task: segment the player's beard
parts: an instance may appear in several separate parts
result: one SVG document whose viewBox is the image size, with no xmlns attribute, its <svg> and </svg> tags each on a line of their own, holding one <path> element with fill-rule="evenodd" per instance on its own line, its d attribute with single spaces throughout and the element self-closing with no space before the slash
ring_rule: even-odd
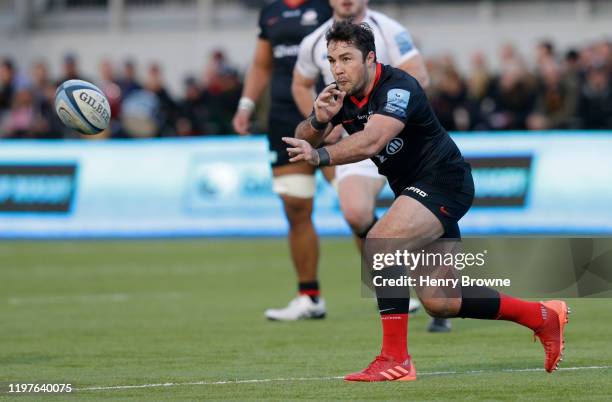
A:
<svg viewBox="0 0 612 402">
<path fill-rule="evenodd" d="M 351 88 L 347 91 L 347 95 L 351 96 L 355 96 L 360 97 L 358 96 L 365 95 L 365 91 L 369 80 L 369 72 L 366 64 L 364 62 L 363 66 L 363 70 L 361 75 L 361 79 Z"/>
</svg>

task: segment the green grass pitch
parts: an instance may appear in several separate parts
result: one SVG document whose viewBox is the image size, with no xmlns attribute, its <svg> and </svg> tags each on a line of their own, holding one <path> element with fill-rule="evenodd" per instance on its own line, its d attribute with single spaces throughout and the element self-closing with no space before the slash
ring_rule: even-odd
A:
<svg viewBox="0 0 612 402">
<path fill-rule="evenodd" d="M 415 383 L 348 384 L 335 377 L 364 368 L 379 350 L 380 330 L 374 301 L 361 298 L 357 252 L 349 239 L 322 239 L 321 285 L 329 310 L 326 320 L 291 323 L 276 323 L 264 321 L 263 310 L 283 305 L 295 294 L 295 284 L 284 239 L 257 239 L 223 240 L 193 240 L 42 242 L 0 242 L 0 383 L 21 382 L 69 382 L 79 389 L 74 394 L 53 397 L 57 400 L 248 400 L 504 400 L 610 400 L 612 393 L 612 310 L 610 300 L 568 300 L 573 311 L 566 333 L 565 369 L 550 375 L 542 370 L 544 355 L 541 345 L 533 342 L 531 331 L 511 323 L 454 319 L 451 334 L 429 334 L 424 330 L 429 319 L 421 312 L 410 318 L 409 348 L 420 376 Z M 163 383 L 167 386 L 122 387 Z M 21 396 L 18 401 L 41 398 Z"/>
</svg>

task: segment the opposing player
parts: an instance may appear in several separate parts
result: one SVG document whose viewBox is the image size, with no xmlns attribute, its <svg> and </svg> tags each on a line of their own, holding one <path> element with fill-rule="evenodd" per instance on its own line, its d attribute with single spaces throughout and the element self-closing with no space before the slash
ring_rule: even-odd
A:
<svg viewBox="0 0 612 402">
<path fill-rule="evenodd" d="M 324 89 L 315 102 L 313 115 L 298 125 L 295 138 L 284 138 L 292 162 L 307 162 L 314 166 L 341 165 L 371 158 L 387 178 L 396 197 L 388 211 L 368 233 L 368 239 L 401 238 L 409 250 L 421 248 L 442 237 L 460 238 L 458 220 L 467 212 L 473 202 L 474 190 L 470 166 L 464 160 L 458 148 L 435 116 L 423 90 L 416 79 L 402 71 L 377 62 L 374 35 L 368 26 L 338 21 L 326 35 L 330 65 L 336 82 Z M 551 372 L 557 368 L 562 356 L 564 345 L 563 333 L 569 311 L 564 301 L 531 302 L 513 298 L 486 287 L 460 288 L 458 298 L 436 298 L 419 294 L 422 303 L 433 316 L 509 320 L 532 329 L 545 347 L 545 370 Z M 416 379 L 416 370 L 407 349 L 407 298 L 385 298 L 376 288 L 383 331 L 382 351 L 363 371 L 344 376 L 346 381 L 408 381 Z M 333 145 L 313 149 L 334 127 L 341 124 L 350 135 Z"/>
<path fill-rule="evenodd" d="M 384 14 L 368 9 L 368 0 L 329 0 L 333 10 L 333 17 L 308 36 L 302 41 L 293 74 L 292 92 L 297 105 L 304 116 L 311 114 L 314 99 L 315 87 L 321 75 L 326 85 L 334 81 L 327 58 L 327 47 L 324 34 L 331 28 L 334 21 L 349 20 L 354 23 L 367 22 L 372 28 L 375 39 L 378 61 L 402 69 L 416 78 L 423 88 L 429 85 L 429 76 L 423 59 L 413 42 L 410 33 L 400 24 Z M 367 159 L 362 161 L 336 167 L 336 181 L 341 209 L 345 218 L 353 232 L 360 250 L 368 231 L 377 220 L 375 213 L 376 200 L 386 181 L 371 160 Z M 431 332 L 448 332 L 451 327 L 450 321 L 442 318 L 434 318 L 428 327 Z M 411 301 L 411 312 L 417 310 L 420 304 L 416 299 Z"/>
<path fill-rule="evenodd" d="M 266 310 L 265 317 L 274 320 L 294 320 L 306 318 L 323 318 L 326 312 L 324 300 L 320 296 L 317 269 L 319 255 L 318 240 L 311 218 L 315 190 L 314 167 L 306 163 L 290 164 L 281 137 L 293 134 L 297 125 L 303 118 L 293 100 L 291 89 L 292 73 L 301 40 L 332 16 L 327 0 L 277 0 L 263 7 L 259 20 L 259 35 L 252 64 L 246 76 L 243 93 L 233 120 L 234 129 L 241 135 L 248 134 L 250 118 L 257 101 L 267 86 L 271 83 L 271 104 L 268 123 L 268 137 L 270 150 L 275 157 L 272 161 L 274 191 L 281 197 L 289 226 L 289 242 L 291 257 L 297 274 L 299 295 L 286 308 Z"/>
</svg>

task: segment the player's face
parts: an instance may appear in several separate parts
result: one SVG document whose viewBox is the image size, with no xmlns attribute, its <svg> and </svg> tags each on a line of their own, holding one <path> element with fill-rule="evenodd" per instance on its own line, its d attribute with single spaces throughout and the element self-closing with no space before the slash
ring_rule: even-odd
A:
<svg viewBox="0 0 612 402">
<path fill-rule="evenodd" d="M 328 59 L 330 63 L 331 71 L 336 81 L 338 88 L 351 96 L 353 95 L 358 96 L 364 92 L 368 84 L 370 67 L 373 65 L 375 57 L 372 51 L 364 62 L 362 52 L 353 45 L 346 42 L 332 41 L 328 47 Z"/>
<path fill-rule="evenodd" d="M 364 11 L 368 4 L 368 0 L 330 0 L 330 4 L 333 9 L 335 14 L 337 18 L 345 19 L 354 18 L 361 15 Z"/>
</svg>

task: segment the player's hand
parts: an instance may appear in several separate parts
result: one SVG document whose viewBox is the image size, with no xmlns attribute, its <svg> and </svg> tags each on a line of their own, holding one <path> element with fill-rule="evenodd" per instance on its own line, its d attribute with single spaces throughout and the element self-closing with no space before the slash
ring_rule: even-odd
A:
<svg viewBox="0 0 612 402">
<path fill-rule="evenodd" d="M 233 118 L 232 123 L 235 132 L 243 136 L 250 134 L 250 115 L 251 115 L 248 111 L 244 110 L 238 110 L 235 114 Z"/>
<path fill-rule="evenodd" d="M 318 96 L 314 103 L 314 107 L 316 119 L 320 122 L 329 122 L 340 110 L 342 108 L 343 102 L 346 92 L 340 91 L 335 83 L 326 87 Z"/>
<path fill-rule="evenodd" d="M 292 147 L 287 147 L 287 151 L 290 157 L 290 162 L 294 162 L 305 161 L 311 165 L 318 166 L 320 162 L 319 154 L 317 152 L 307 141 L 290 137 L 283 137 L 282 140 L 286 143 Z"/>
</svg>

